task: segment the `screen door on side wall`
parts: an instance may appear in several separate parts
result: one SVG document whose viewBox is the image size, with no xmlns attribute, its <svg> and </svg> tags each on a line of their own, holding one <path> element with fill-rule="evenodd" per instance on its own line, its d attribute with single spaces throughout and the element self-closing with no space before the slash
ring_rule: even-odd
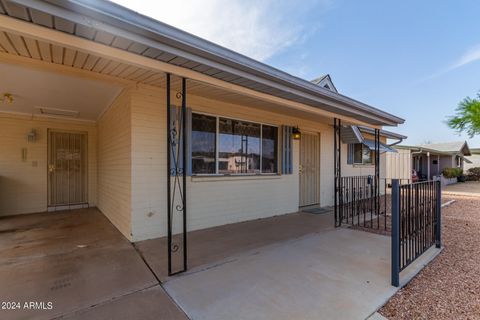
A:
<svg viewBox="0 0 480 320">
<path fill-rule="evenodd" d="M 87 154 L 87 133 L 60 132 L 60 131 L 48 130 L 48 206 L 50 207 L 83 204 L 87 203 L 87 168 L 86 164 Z"/>
</svg>

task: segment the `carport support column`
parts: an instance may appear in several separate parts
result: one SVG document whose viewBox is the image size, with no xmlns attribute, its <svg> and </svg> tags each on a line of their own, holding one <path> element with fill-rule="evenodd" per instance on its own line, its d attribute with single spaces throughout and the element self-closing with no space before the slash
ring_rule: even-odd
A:
<svg viewBox="0 0 480 320">
<path fill-rule="evenodd" d="M 399 287 L 400 260 L 400 184 L 398 179 L 392 179 L 392 189 L 391 208 L 392 212 L 391 233 L 391 282 L 392 286 Z"/>
<path fill-rule="evenodd" d="M 168 229 L 167 234 L 168 274 L 169 276 L 183 272 L 187 270 L 187 190 L 187 146 L 187 118 L 186 95 L 186 79 L 182 78 L 182 85 L 181 92 L 177 92 L 177 98 L 182 98 L 181 109 L 171 106 L 171 75 L 166 73 L 166 97 L 167 119 L 167 219 Z M 182 235 L 176 235 L 176 244 L 174 241 L 173 235 L 175 222 L 182 217 Z M 177 266 L 173 267 L 173 256 L 177 253 Z M 179 251 L 182 247 L 182 255 L 181 256 Z M 180 248 L 180 238 L 183 246 Z M 178 223 L 176 227 L 181 227 Z"/>
</svg>

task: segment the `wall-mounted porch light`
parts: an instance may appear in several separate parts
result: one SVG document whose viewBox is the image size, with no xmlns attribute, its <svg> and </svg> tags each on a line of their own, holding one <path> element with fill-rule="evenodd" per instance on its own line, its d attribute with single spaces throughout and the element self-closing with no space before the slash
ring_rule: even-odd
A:
<svg viewBox="0 0 480 320">
<path fill-rule="evenodd" d="M 298 127 L 294 127 L 292 131 L 292 135 L 293 139 L 298 140 L 301 138 L 301 133 Z"/>
</svg>

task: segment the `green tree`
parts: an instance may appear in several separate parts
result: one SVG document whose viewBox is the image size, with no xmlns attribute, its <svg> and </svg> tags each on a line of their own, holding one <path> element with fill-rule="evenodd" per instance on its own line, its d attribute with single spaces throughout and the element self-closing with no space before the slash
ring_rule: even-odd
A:
<svg viewBox="0 0 480 320">
<path fill-rule="evenodd" d="M 473 99 L 469 97 L 466 98 L 458 104 L 455 115 L 448 118 L 447 123 L 449 127 L 458 131 L 459 133 L 466 132 L 471 138 L 476 135 L 480 134 L 480 92 L 477 93 L 477 97 Z"/>
</svg>

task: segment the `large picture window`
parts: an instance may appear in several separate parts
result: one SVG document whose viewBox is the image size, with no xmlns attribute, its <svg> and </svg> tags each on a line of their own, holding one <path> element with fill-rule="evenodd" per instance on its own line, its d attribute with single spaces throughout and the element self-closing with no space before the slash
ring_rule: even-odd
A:
<svg viewBox="0 0 480 320">
<path fill-rule="evenodd" d="M 278 167 L 278 128 L 262 124 L 221 117 L 208 116 L 194 113 L 192 117 L 192 174 L 248 174 L 277 173 Z"/>
</svg>

